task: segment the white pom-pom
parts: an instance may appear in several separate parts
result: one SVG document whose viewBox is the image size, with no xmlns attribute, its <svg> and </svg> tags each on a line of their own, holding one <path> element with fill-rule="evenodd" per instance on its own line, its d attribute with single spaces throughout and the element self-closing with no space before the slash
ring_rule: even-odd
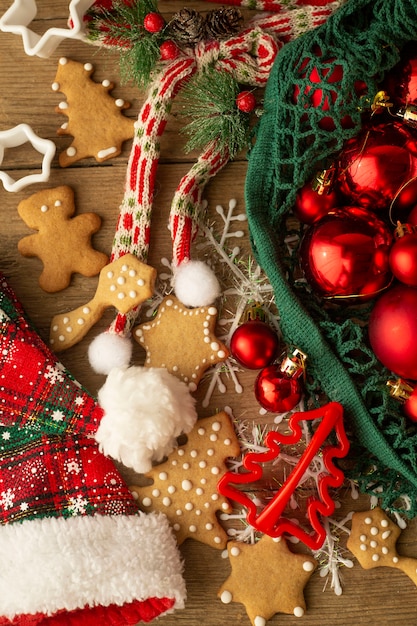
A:
<svg viewBox="0 0 417 626">
<path fill-rule="evenodd" d="M 102 452 L 140 473 L 145 473 L 151 469 L 153 461 L 160 461 L 177 446 L 177 438 L 180 434 L 190 432 L 197 419 L 194 400 L 189 391 L 187 385 L 162 368 L 148 368 L 133 366 L 127 369 L 117 368 L 110 372 L 105 383 L 98 393 L 98 399 L 104 414 L 95 436 Z"/>
<path fill-rule="evenodd" d="M 194 260 L 190 260 L 182 263 L 174 270 L 173 283 L 175 294 L 180 301 L 186 306 L 195 307 L 211 305 L 221 293 L 220 285 L 214 273 L 203 261 Z"/>
<path fill-rule="evenodd" d="M 114 368 L 124 368 L 129 366 L 132 355 L 132 341 L 127 337 L 112 333 L 106 332 L 97 336 L 90 345 L 88 351 L 88 357 L 91 366 L 96 373 L 103 374 L 108 374 Z"/>
</svg>

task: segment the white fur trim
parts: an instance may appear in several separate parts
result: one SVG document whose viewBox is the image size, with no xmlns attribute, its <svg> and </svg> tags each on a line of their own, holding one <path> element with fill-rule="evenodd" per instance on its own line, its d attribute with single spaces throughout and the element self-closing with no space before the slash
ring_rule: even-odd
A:
<svg viewBox="0 0 417 626">
<path fill-rule="evenodd" d="M 185 306 L 198 307 L 211 305 L 220 296 L 221 292 L 219 283 L 214 273 L 203 261 L 193 260 L 188 260 L 183 262 L 174 270 L 173 281 L 172 281 L 176 296 Z"/>
<path fill-rule="evenodd" d="M 128 367 L 132 356 L 133 346 L 130 338 L 113 333 L 106 332 L 97 336 L 90 345 L 88 351 L 88 357 L 91 366 L 96 373 L 107 375 L 114 367 Z"/>
<path fill-rule="evenodd" d="M 161 514 L 139 514 L 130 516 L 88 516 L 68 518 L 47 518 L 8 524 L 0 527 L 1 574 L 0 579 L 0 615 L 13 619 L 15 615 L 41 613 L 50 615 L 61 609 L 69 611 L 90 606 L 116 604 L 120 606 L 127 602 L 155 597 L 162 598 L 174 598 L 176 602 L 175 608 L 183 608 L 186 594 L 182 571 L 182 564 L 176 543 L 165 516 Z"/>
<path fill-rule="evenodd" d="M 148 368 L 133 366 L 126 369 L 115 368 L 109 374 L 105 383 L 98 393 L 98 402 L 105 412 L 95 436 L 102 452 L 140 473 L 145 473 L 151 469 L 153 461 L 160 461 L 177 446 L 177 438 L 180 434 L 190 432 L 196 422 L 195 399 L 191 396 L 187 385 L 162 368 Z"/>
</svg>

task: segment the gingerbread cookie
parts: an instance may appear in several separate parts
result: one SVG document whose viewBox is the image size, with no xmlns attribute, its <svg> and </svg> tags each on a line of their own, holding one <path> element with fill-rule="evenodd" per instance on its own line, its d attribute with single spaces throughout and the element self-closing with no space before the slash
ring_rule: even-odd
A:
<svg viewBox="0 0 417 626">
<path fill-rule="evenodd" d="M 108 261 L 107 255 L 92 248 L 91 241 L 91 236 L 101 228 L 101 218 L 93 213 L 86 213 L 75 216 L 74 191 L 67 185 L 39 191 L 18 204 L 18 214 L 29 227 L 39 232 L 25 237 L 18 242 L 18 250 L 24 257 L 39 257 L 43 264 L 43 270 L 39 278 L 39 285 L 44 291 L 52 293 L 66 288 L 70 284 L 72 273 L 79 273 L 87 277 L 96 276 Z"/>
<path fill-rule="evenodd" d="M 144 323 L 136 327 L 133 331 L 133 336 L 137 342 L 145 348 L 147 354 L 145 363 L 146 367 L 163 367 L 188 384 L 191 390 L 195 390 L 203 374 L 209 367 L 226 359 L 229 354 L 227 347 L 215 336 L 214 332 L 217 319 L 217 309 L 213 306 L 207 307 L 187 308 L 176 298 L 171 295 L 165 298 L 159 307 L 157 315 L 151 322 Z"/>
<path fill-rule="evenodd" d="M 303 590 L 317 566 L 317 562 L 313 557 L 291 552 L 284 538 L 273 539 L 267 535 L 263 536 L 256 544 L 247 544 L 235 541 L 228 542 L 228 553 L 232 572 L 217 594 L 223 603 L 238 602 L 244 605 L 251 622 L 252 626 L 265 626 L 266 622 L 276 613 L 292 614 L 300 618 L 304 614 L 306 607 Z"/>
<path fill-rule="evenodd" d="M 187 436 L 188 440 L 186 444 L 180 446 L 168 457 L 167 461 L 153 468 L 146 476 L 153 480 L 153 484 L 145 487 L 132 486 L 131 491 L 137 498 L 140 508 L 146 512 L 153 511 L 160 511 L 167 515 L 180 545 L 186 538 L 191 538 L 216 548 L 223 549 L 227 542 L 227 534 L 217 519 L 216 511 L 231 512 L 231 507 L 227 499 L 217 493 L 217 482 L 226 469 L 225 458 L 240 455 L 240 446 L 231 419 L 227 413 L 221 412 L 213 416 L 198 420 L 194 428 Z"/>
<path fill-rule="evenodd" d="M 364 569 L 369 569 L 379 567 L 391 567 L 402 570 L 417 586 L 417 559 L 400 556 L 396 549 L 396 543 L 401 533 L 400 527 L 390 520 L 380 507 L 374 509 L 366 512 L 354 513 L 352 520 L 352 528 L 347 544 L 348 549 L 352 552 Z"/>
<path fill-rule="evenodd" d="M 122 99 L 115 99 L 108 93 L 114 88 L 114 84 L 107 80 L 97 84 L 90 78 L 94 70 L 91 63 L 82 64 L 66 58 L 60 58 L 55 81 L 52 86 L 52 90 L 64 92 L 67 99 L 59 104 L 55 111 L 68 116 L 68 122 L 64 123 L 57 131 L 57 135 L 72 135 L 74 139 L 71 145 L 59 155 L 59 162 L 62 167 L 66 167 L 77 161 L 89 157 L 94 157 L 97 162 L 102 162 L 120 154 L 123 142 L 134 137 L 134 120 L 128 118 L 121 114 L 123 110 L 129 108 L 130 104 Z"/>
</svg>

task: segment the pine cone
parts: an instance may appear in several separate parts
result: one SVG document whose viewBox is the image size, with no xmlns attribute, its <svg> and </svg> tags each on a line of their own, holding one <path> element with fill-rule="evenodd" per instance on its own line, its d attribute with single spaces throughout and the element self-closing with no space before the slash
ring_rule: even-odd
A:
<svg viewBox="0 0 417 626">
<path fill-rule="evenodd" d="M 205 20 L 206 39 L 221 39 L 226 38 L 233 34 L 237 33 L 240 29 L 243 18 L 239 9 L 232 7 L 221 7 L 223 8 L 213 10 L 208 13 Z"/>
<path fill-rule="evenodd" d="M 191 45 L 196 44 L 204 38 L 205 34 L 205 26 L 204 17 L 196 11 L 192 9 L 183 8 L 173 16 L 172 20 L 169 23 L 169 32 L 173 39 L 179 43 Z"/>
</svg>

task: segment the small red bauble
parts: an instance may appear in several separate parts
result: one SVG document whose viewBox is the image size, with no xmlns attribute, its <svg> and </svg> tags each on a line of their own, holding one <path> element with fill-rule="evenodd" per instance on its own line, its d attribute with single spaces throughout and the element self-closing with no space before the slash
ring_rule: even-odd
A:
<svg viewBox="0 0 417 626">
<path fill-rule="evenodd" d="M 281 413 L 292 410 L 301 399 L 302 391 L 301 382 L 297 379 L 286 376 L 281 370 L 279 364 L 274 364 L 263 369 L 259 374 L 255 382 L 255 396 L 260 405 L 268 411 L 276 413 Z"/>
<path fill-rule="evenodd" d="M 163 29 L 165 25 L 165 21 L 161 14 L 157 12 L 150 12 L 145 16 L 143 25 L 144 25 L 145 30 L 151 33 L 158 33 Z"/>
<path fill-rule="evenodd" d="M 410 286 L 417 287 L 417 232 L 413 232 L 413 227 L 407 227 L 407 225 L 399 225 L 396 230 L 397 238 L 391 249 L 389 257 L 389 262 L 392 273 L 400 282 Z"/>
<path fill-rule="evenodd" d="M 403 285 L 399 285 L 390 289 L 381 296 L 373 308 L 369 321 L 368 328 L 370 344 L 376 356 L 384 366 L 402 378 L 413 380 L 417 380 L 417 289 Z"/>
<path fill-rule="evenodd" d="M 328 214 L 331 210 L 336 208 L 338 204 L 338 196 L 336 192 L 332 191 L 327 194 L 320 194 L 312 188 L 311 181 L 301 188 L 297 194 L 294 207 L 294 213 L 298 220 L 305 224 L 312 224 L 324 216 Z"/>
<path fill-rule="evenodd" d="M 383 87 L 388 93 L 392 102 L 396 106 L 403 106 L 409 103 L 417 101 L 417 57 L 414 43 L 404 47 L 401 54 L 401 61 L 393 67 L 386 75 L 384 80 Z"/>
<path fill-rule="evenodd" d="M 254 95 L 251 91 L 242 91 L 237 95 L 236 100 L 236 104 L 237 108 L 243 112 L 247 113 L 251 113 L 255 109 L 256 105 L 256 99 Z"/>
<path fill-rule="evenodd" d="M 275 359 L 279 345 L 279 340 L 277 335 L 271 327 L 264 322 L 257 319 L 245 322 L 236 329 L 231 338 L 230 345 L 230 350 L 232 355 L 240 364 L 249 369 L 260 369 L 268 365 Z"/>
<path fill-rule="evenodd" d="M 403 185 L 417 174 L 417 156 L 415 138 L 405 126 L 398 122 L 391 123 L 363 129 L 361 133 L 347 142 L 339 157 L 339 185 L 342 193 L 351 199 L 352 204 L 366 208 L 372 211 L 388 210 L 390 204 Z"/>
<path fill-rule="evenodd" d="M 355 207 L 344 207 L 330 213 L 311 226 L 306 232 L 301 243 L 300 252 L 300 260 L 306 279 L 317 295 L 328 297 L 349 298 L 357 297 L 368 298 L 387 286 L 391 279 L 388 260 L 389 252 L 392 241 L 392 235 L 388 227 L 371 212 Z"/>
<path fill-rule="evenodd" d="M 162 60 L 172 60 L 176 59 L 179 54 L 179 48 L 173 40 L 165 40 L 160 46 L 160 54 Z"/>
</svg>

